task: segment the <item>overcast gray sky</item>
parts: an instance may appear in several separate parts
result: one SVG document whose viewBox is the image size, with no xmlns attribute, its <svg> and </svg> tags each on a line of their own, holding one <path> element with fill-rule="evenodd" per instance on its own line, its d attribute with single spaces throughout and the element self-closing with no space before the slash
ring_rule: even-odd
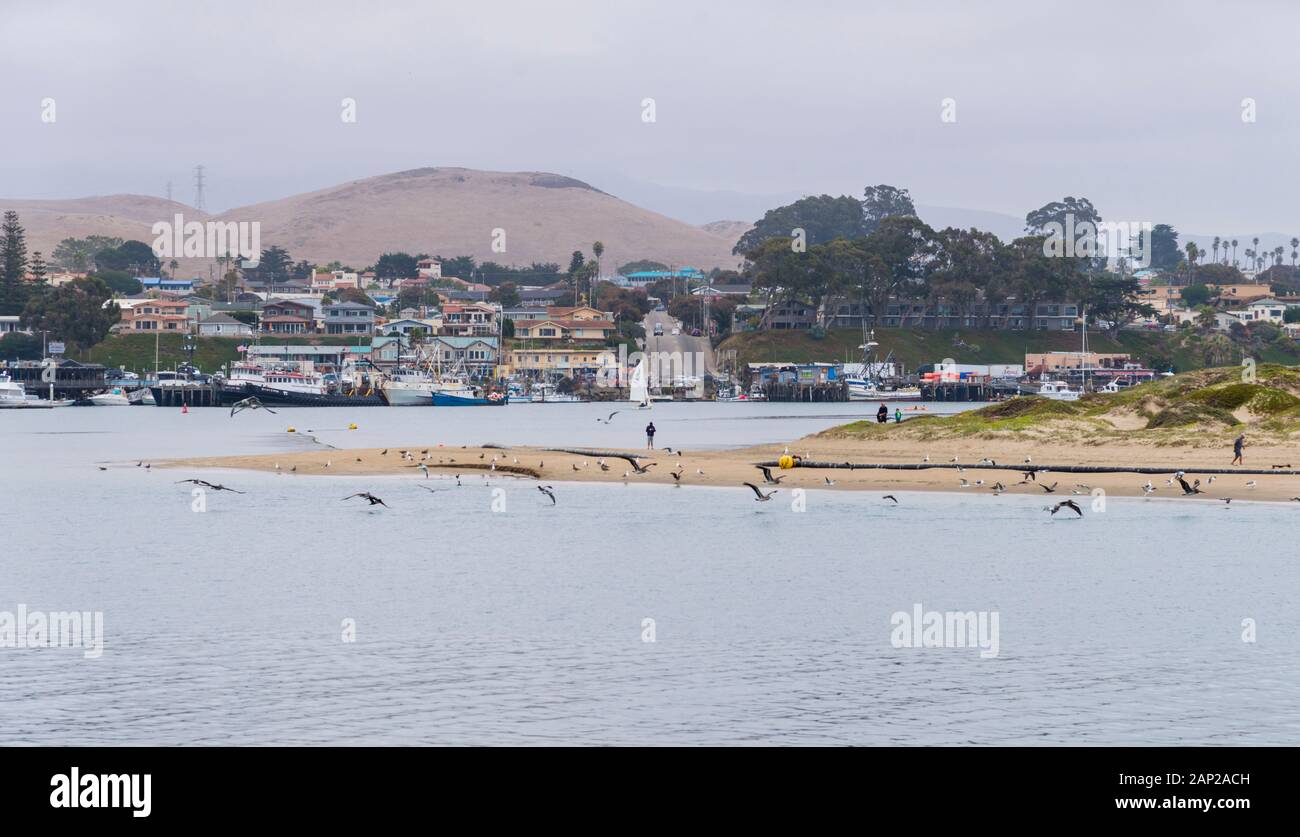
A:
<svg viewBox="0 0 1300 837">
<path fill-rule="evenodd" d="M 4 0 L 0 28 L 0 196 L 35 198 L 130 192 L 160 195 L 170 178 L 178 200 L 192 200 L 192 166 L 208 166 L 208 208 L 220 210 L 381 173 L 429 165 L 560 172 L 690 221 L 711 220 L 713 211 L 762 205 L 762 196 L 860 192 L 864 184 L 884 182 L 910 188 L 918 203 L 1015 213 L 1066 195 L 1089 196 L 1106 218 L 1166 222 L 1195 233 L 1300 232 L 1300 201 L 1296 200 L 1300 3 L 817 2 L 482 2 L 261 2 L 167 3 Z M 344 96 L 357 100 L 356 124 L 339 119 Z M 956 123 L 941 122 L 941 100 L 956 99 Z M 57 122 L 41 122 L 41 100 L 55 99 Z M 641 100 L 655 98 L 656 122 L 642 122 Z M 1257 122 L 1243 122 L 1241 100 L 1256 100 Z"/>
</svg>

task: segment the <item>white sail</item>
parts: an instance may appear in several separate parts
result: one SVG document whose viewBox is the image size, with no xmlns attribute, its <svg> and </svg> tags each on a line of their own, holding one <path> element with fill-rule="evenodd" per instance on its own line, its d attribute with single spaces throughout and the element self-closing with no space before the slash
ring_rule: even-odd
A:
<svg viewBox="0 0 1300 837">
<path fill-rule="evenodd" d="M 631 372 L 629 378 L 630 397 L 629 401 L 637 404 L 648 403 L 649 399 L 646 371 L 646 362 L 643 358 Z"/>
</svg>

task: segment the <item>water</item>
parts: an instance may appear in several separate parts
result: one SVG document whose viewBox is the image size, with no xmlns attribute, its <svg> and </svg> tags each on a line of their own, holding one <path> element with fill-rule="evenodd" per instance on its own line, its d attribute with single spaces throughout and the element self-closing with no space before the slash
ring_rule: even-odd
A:
<svg viewBox="0 0 1300 837">
<path fill-rule="evenodd" d="M 249 494 L 209 494 L 207 513 L 193 513 L 185 473 L 134 467 L 140 459 L 301 449 L 316 444 L 288 424 L 337 446 L 503 443 L 639 447 L 646 413 L 632 410 L 600 425 L 601 405 L 515 405 L 503 409 L 295 410 L 228 417 L 223 411 L 111 408 L 0 412 L 0 496 L 8 523 L 0 553 L 0 610 L 103 611 L 104 656 L 85 660 L 80 649 L 0 649 L 0 744 L 891 744 L 1300 744 L 1300 632 L 1292 601 L 1299 577 L 1294 548 L 1276 534 L 1296 510 L 1280 505 L 1118 500 L 1080 520 L 1049 517 L 1036 497 L 911 493 L 894 509 L 872 492 L 808 492 L 806 512 L 793 513 L 788 500 L 759 504 L 744 489 L 559 483 L 554 507 L 528 482 L 500 481 L 506 510 L 494 513 L 492 490 L 469 478 L 464 488 L 428 494 L 407 478 L 297 477 L 227 471 L 218 479 Z M 662 443 L 698 449 L 787 440 L 873 412 L 875 405 L 660 404 L 651 411 Z M 895 649 L 890 617 L 918 603 L 928 610 L 991 611 L 1000 617 L 999 655 L 983 660 L 976 648 Z M 393 507 L 376 513 L 343 495 L 372 489 Z M 1258 642 L 1241 641 L 1245 618 L 1257 622 Z M 355 620 L 356 642 L 341 641 L 346 619 Z M 645 619 L 654 619 L 655 643 L 643 642 Z"/>
</svg>

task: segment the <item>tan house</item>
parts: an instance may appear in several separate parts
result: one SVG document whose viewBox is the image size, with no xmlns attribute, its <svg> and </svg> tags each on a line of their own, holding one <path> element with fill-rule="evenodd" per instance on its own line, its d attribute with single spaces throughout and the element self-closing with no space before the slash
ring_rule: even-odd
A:
<svg viewBox="0 0 1300 837">
<path fill-rule="evenodd" d="M 603 312 L 589 306 L 570 307 L 550 306 L 546 308 L 546 318 L 574 320 L 613 320 L 612 312 Z"/>
<path fill-rule="evenodd" d="M 1272 296 L 1271 286 L 1266 284 L 1238 284 L 1234 285 L 1210 285 L 1211 290 L 1215 292 L 1222 303 L 1226 304 L 1243 305 L 1254 301 L 1268 298 Z"/>
<path fill-rule="evenodd" d="M 1033 375 L 1045 373 L 1049 374 L 1082 369 L 1122 369 L 1127 364 L 1133 364 L 1131 355 L 1126 353 L 1109 353 L 1056 351 L 1045 353 L 1026 353 L 1024 363 L 1026 374 Z"/>
<path fill-rule="evenodd" d="M 183 300 L 167 300 L 160 299 L 142 301 L 128 308 L 122 308 L 121 321 L 126 331 L 135 332 L 165 331 L 182 332 L 187 331 L 189 326 L 188 303 Z"/>
<path fill-rule="evenodd" d="M 515 321 L 515 339 L 553 341 L 605 341 L 617 328 L 611 320 L 548 318 L 544 319 Z"/>
<path fill-rule="evenodd" d="M 569 377 L 583 373 L 608 372 L 617 368 L 618 362 L 616 355 L 606 348 L 544 347 L 540 348 L 516 348 L 510 352 L 510 372 L 532 378 L 552 377 L 557 374 Z"/>
</svg>

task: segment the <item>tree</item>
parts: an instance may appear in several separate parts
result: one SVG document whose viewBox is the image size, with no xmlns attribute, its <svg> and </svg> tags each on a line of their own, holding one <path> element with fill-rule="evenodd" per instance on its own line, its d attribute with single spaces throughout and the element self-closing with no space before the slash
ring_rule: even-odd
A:
<svg viewBox="0 0 1300 837">
<path fill-rule="evenodd" d="M 399 280 L 417 277 L 418 259 L 414 256 L 403 252 L 383 253 L 374 267 L 376 278 Z"/>
<path fill-rule="evenodd" d="M 1139 293 L 1142 287 L 1139 280 L 1130 276 L 1108 273 L 1089 277 L 1082 291 L 1079 300 L 1092 320 L 1104 320 L 1112 323 L 1112 331 L 1117 333 L 1121 326 L 1138 318 L 1154 316 L 1155 310 L 1152 305 L 1140 301 Z"/>
<path fill-rule="evenodd" d="M 1067 216 L 1072 216 L 1075 228 L 1086 221 L 1095 225 L 1103 220 L 1088 198 L 1076 198 L 1068 196 L 1059 201 L 1053 201 L 1027 214 L 1025 231 L 1029 234 L 1047 236 L 1051 231 L 1051 224 L 1057 224 L 1064 230 L 1067 226 Z"/>
<path fill-rule="evenodd" d="M 916 217 L 917 214 L 909 191 L 884 184 L 866 187 L 862 203 L 863 231 L 866 235 L 874 231 L 886 217 Z"/>
<path fill-rule="evenodd" d="M 444 277 L 451 277 L 462 278 L 468 281 L 473 278 L 476 268 L 476 260 L 471 256 L 459 256 L 452 258 L 443 258 L 439 256 L 438 259 L 441 263 L 441 272 Z"/>
<path fill-rule="evenodd" d="M 374 308 L 376 304 L 365 292 L 355 288 L 348 287 L 335 290 L 336 296 L 338 302 L 354 302 Z"/>
<path fill-rule="evenodd" d="M 137 240 L 127 240 L 117 248 L 117 252 L 125 263 L 125 269 L 132 271 L 139 275 L 158 275 L 161 271 L 161 262 L 148 244 Z"/>
<path fill-rule="evenodd" d="M 788 246 L 795 229 L 803 229 L 807 246 L 828 242 L 836 238 L 855 239 L 867 233 L 862 204 L 851 196 L 832 197 L 828 195 L 803 198 L 793 203 L 769 211 L 748 231 L 739 239 L 732 253 L 747 254 L 768 240 L 775 238 L 783 239 Z"/>
<path fill-rule="evenodd" d="M 657 271 L 668 271 L 668 265 L 656 261 L 648 260 L 637 260 L 623 265 L 618 268 L 618 274 L 625 275 L 638 272 Z"/>
<path fill-rule="evenodd" d="M 1162 271 L 1170 271 L 1176 269 L 1182 257 L 1178 242 L 1178 232 L 1169 224 L 1155 224 L 1150 233 L 1148 242 L 1150 265 L 1154 269 Z"/>
<path fill-rule="evenodd" d="M 6 334 L 0 338 L 0 360 L 41 360 L 44 356 L 44 350 L 42 336 L 15 331 Z"/>
<path fill-rule="evenodd" d="M 98 278 L 91 276 L 70 282 L 32 297 L 28 302 L 21 316 L 22 322 L 32 331 L 46 331 L 81 351 L 99 343 L 107 336 L 111 327 L 120 320 L 120 311 L 116 303 L 103 304 L 112 297 L 108 286 Z"/>
<path fill-rule="evenodd" d="M 1037 309 L 1040 304 L 1047 302 L 1061 301 L 1073 294 L 1082 294 L 1082 275 L 1079 270 L 1079 260 L 1050 257 L 1044 253 L 1045 236 L 1027 236 L 1015 240 L 1011 246 L 1018 258 L 1012 281 L 1017 300 L 1025 305 L 1031 331 L 1037 329 Z"/>
<path fill-rule="evenodd" d="M 125 295 L 140 294 L 143 290 L 142 283 L 126 271 L 102 269 L 96 271 L 93 275 L 97 277 L 107 285 L 113 293 Z"/>
<path fill-rule="evenodd" d="M 249 271 L 260 281 L 264 283 L 270 283 L 284 280 L 289 278 L 293 262 L 287 251 L 277 245 L 275 245 L 263 250 L 260 254 L 257 267 Z"/>
<path fill-rule="evenodd" d="M 112 250 L 122 245 L 122 238 L 102 236 L 89 236 L 83 239 L 65 238 L 56 246 L 52 254 L 53 264 L 66 271 L 83 272 L 94 268 L 94 255 L 103 250 Z"/>
<path fill-rule="evenodd" d="M 512 282 L 504 282 L 499 285 L 495 286 L 488 296 L 489 300 L 498 303 L 506 308 L 514 307 L 520 305 L 520 296 L 518 292 L 516 284 Z"/>
<path fill-rule="evenodd" d="M 597 266 L 597 275 L 599 275 L 599 261 L 603 255 L 605 248 L 603 242 L 596 240 L 592 246 L 592 250 Z"/>
<path fill-rule="evenodd" d="M 21 224 L 17 212 L 10 210 L 3 213 L 3 221 L 0 225 L 0 314 L 11 315 L 21 312 L 29 295 L 25 280 L 28 264 L 27 246 L 25 239 L 25 231 Z"/>
<path fill-rule="evenodd" d="M 30 272 L 35 283 L 39 285 L 44 284 L 48 270 L 47 265 L 44 259 L 41 251 L 35 251 L 32 256 L 30 268 Z"/>
<path fill-rule="evenodd" d="M 1208 303 L 1213 298 L 1214 294 L 1207 285 L 1198 282 L 1187 286 L 1183 288 L 1180 295 L 1183 302 L 1188 308 L 1197 308 Z"/>
</svg>

